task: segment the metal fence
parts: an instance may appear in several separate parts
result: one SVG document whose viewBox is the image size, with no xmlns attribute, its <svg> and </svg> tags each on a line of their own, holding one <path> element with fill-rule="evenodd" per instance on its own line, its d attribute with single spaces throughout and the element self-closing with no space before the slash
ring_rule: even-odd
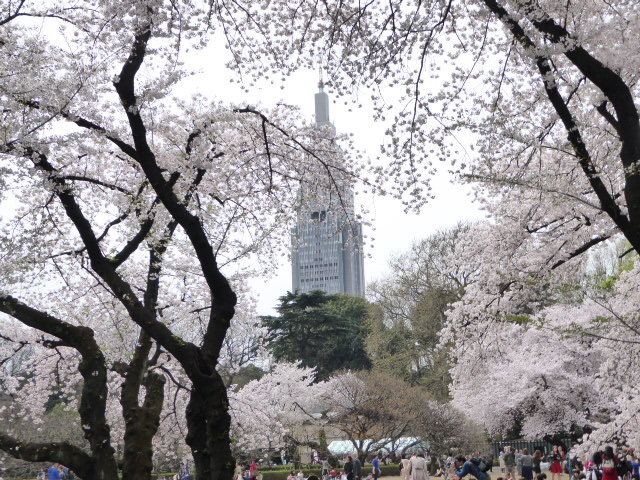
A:
<svg viewBox="0 0 640 480">
<path fill-rule="evenodd" d="M 539 450 L 546 456 L 550 455 L 555 444 L 558 444 L 558 442 L 553 443 L 542 440 L 511 440 L 513 441 L 492 442 L 492 454 L 496 460 L 505 446 L 510 446 L 515 450 L 521 450 L 525 448 L 532 454 L 535 450 Z M 566 451 L 568 451 L 573 444 L 569 438 L 564 439 L 560 440 Z"/>
</svg>

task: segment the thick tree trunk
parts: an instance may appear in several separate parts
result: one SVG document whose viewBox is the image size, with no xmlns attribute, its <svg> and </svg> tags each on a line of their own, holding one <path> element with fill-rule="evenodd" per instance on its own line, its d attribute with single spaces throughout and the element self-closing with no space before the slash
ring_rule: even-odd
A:
<svg viewBox="0 0 640 480">
<path fill-rule="evenodd" d="M 93 458 L 94 462 L 92 471 L 87 477 L 80 477 L 84 480 L 119 480 L 116 463 L 113 456 L 113 448 L 105 449 L 104 454 L 94 454 Z"/>
<path fill-rule="evenodd" d="M 125 426 L 123 464 L 123 473 L 122 480 L 141 480 L 150 479 L 153 468 L 153 439 L 158 430 L 164 398 L 164 377 L 153 373 L 149 373 L 145 382 L 147 389 L 144 404 L 140 407 L 127 408 L 124 412 Z"/>
<path fill-rule="evenodd" d="M 231 480 L 235 469 L 235 461 L 232 455 L 230 445 L 230 430 L 231 420 L 228 410 L 228 399 L 226 389 L 219 374 L 215 373 L 206 381 L 202 381 L 198 386 L 194 386 L 186 412 L 188 428 L 187 443 L 191 449 L 194 459 L 197 480 Z"/>
<path fill-rule="evenodd" d="M 187 429 L 186 443 L 190 447 L 194 461 L 196 476 L 197 480 L 207 479 L 211 477 L 210 466 L 211 462 L 207 447 L 206 410 L 205 406 L 206 398 L 203 397 L 201 392 L 194 386 L 192 389 L 186 411 Z"/>
</svg>

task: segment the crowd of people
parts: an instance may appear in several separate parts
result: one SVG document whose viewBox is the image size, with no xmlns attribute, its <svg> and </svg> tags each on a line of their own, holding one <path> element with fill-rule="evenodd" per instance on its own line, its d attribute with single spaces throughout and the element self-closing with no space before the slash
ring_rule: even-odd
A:
<svg viewBox="0 0 640 480">
<path fill-rule="evenodd" d="M 50 467 L 41 469 L 36 478 L 36 480 L 76 480 L 77 478 L 74 472 L 67 467 L 57 463 L 55 463 Z M 169 475 L 160 475 L 158 480 L 192 480 L 188 464 L 180 463 L 179 473 Z"/>
<path fill-rule="evenodd" d="M 570 474 L 570 480 L 640 480 L 640 461 L 633 448 L 615 453 L 613 447 L 607 447 L 588 456 L 583 456 L 566 452 L 562 446 L 555 446 L 549 453 L 543 453 L 542 449 L 536 449 L 531 452 L 526 448 L 519 450 L 507 446 L 500 452 L 499 461 L 501 473 L 497 480 L 564 480 L 562 474 Z M 490 480 L 494 460 L 490 457 L 483 457 L 480 453 L 466 457 L 449 455 L 444 461 L 443 468 L 438 470 L 435 476 L 451 480 L 460 480 L 469 476 L 481 480 Z M 365 468 L 359 459 L 353 455 L 347 456 L 341 471 L 331 467 L 326 459 L 317 461 L 321 466 L 321 480 L 378 480 L 386 459 L 380 454 L 375 456 L 370 467 Z M 412 455 L 405 455 L 400 461 L 400 475 L 402 480 L 428 480 L 430 459 L 417 452 Z M 261 480 L 258 461 L 253 461 L 249 466 L 237 465 L 235 480 Z M 306 480 L 305 472 L 292 470 L 286 480 Z"/>
<path fill-rule="evenodd" d="M 41 469 L 37 477 L 36 476 L 37 480 L 75 480 L 76 478 L 74 472 L 67 467 L 57 463 L 55 463 L 47 469 L 45 468 Z"/>
<path fill-rule="evenodd" d="M 569 474 L 572 480 L 640 480 L 640 460 L 633 449 L 622 450 L 616 454 L 613 447 L 609 446 L 590 455 L 580 455 L 576 453 L 569 453 L 561 446 L 555 446 L 547 456 L 538 448 L 531 455 L 527 449 L 515 450 L 507 446 L 500 454 L 500 465 L 505 476 L 504 480 L 546 480 L 549 475 L 551 480 L 561 480 L 563 474 Z"/>
</svg>

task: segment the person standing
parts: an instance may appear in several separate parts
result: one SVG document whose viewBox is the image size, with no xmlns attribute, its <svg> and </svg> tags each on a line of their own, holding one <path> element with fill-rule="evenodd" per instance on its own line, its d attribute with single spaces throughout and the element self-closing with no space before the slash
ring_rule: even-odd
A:
<svg viewBox="0 0 640 480">
<path fill-rule="evenodd" d="M 617 470 L 618 462 L 618 457 L 614 453 L 612 446 L 607 446 L 604 451 L 602 455 L 602 464 L 603 480 L 618 480 L 618 474 Z"/>
<path fill-rule="evenodd" d="M 505 446 L 505 453 L 503 457 L 506 473 L 506 478 L 515 479 L 515 454 L 510 446 Z"/>
<path fill-rule="evenodd" d="M 410 458 L 411 480 L 428 480 L 427 465 L 424 455 L 422 453 L 418 453 Z"/>
<path fill-rule="evenodd" d="M 518 449 L 515 453 L 516 472 L 517 472 L 518 477 L 522 477 L 522 455 L 523 457 L 522 451 Z"/>
<path fill-rule="evenodd" d="M 408 460 L 407 455 L 403 455 L 401 461 L 400 460 L 401 470 L 401 474 L 402 480 L 409 480 L 411 475 L 411 463 L 409 459 Z"/>
<path fill-rule="evenodd" d="M 521 463 L 522 475 L 525 480 L 533 480 L 534 462 L 534 456 L 530 455 L 527 448 L 523 449 L 521 459 L 520 458 Z"/>
<path fill-rule="evenodd" d="M 543 456 L 541 451 L 539 449 L 534 452 L 533 459 L 533 472 L 537 478 L 537 475 L 541 474 L 541 464 Z"/>
<path fill-rule="evenodd" d="M 324 458 L 321 462 L 322 467 L 321 468 L 321 473 L 323 480 L 327 479 L 329 475 L 329 468 L 330 466 L 327 458 Z"/>
<path fill-rule="evenodd" d="M 252 480 L 254 480 L 256 477 L 258 469 L 258 464 L 256 460 L 255 460 L 250 464 L 249 473 L 249 478 Z"/>
<path fill-rule="evenodd" d="M 353 460 L 351 456 L 347 456 L 346 463 L 345 461 L 344 468 L 344 472 L 347 478 L 347 480 L 354 480 L 354 469 Z"/>
<path fill-rule="evenodd" d="M 563 472 L 562 463 L 563 458 L 561 453 L 557 445 L 554 445 L 552 454 L 551 459 L 552 462 L 550 470 L 552 474 L 551 480 L 561 480 L 561 476 Z"/>
<path fill-rule="evenodd" d="M 238 462 L 235 466 L 233 480 L 243 480 L 243 474 L 244 468 L 242 464 Z"/>
<path fill-rule="evenodd" d="M 379 477 L 381 473 L 381 463 L 382 455 L 378 453 L 377 457 L 374 458 L 373 463 L 372 471 L 374 480 L 378 480 Z"/>
<path fill-rule="evenodd" d="M 360 461 L 358 457 L 357 457 L 353 459 L 353 467 L 354 479 L 357 480 L 361 480 L 362 478 L 362 466 Z"/>
<path fill-rule="evenodd" d="M 640 478 L 640 460 L 638 460 L 637 456 L 633 454 L 631 461 L 632 473 L 632 477 L 635 477 Z"/>
</svg>

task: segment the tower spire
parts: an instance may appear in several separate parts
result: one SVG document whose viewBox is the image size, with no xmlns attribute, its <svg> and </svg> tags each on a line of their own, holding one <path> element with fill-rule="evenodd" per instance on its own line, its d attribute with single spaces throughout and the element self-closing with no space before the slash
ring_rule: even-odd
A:
<svg viewBox="0 0 640 480">
<path fill-rule="evenodd" d="M 319 81 L 318 85 L 319 91 L 315 95 L 315 117 L 317 126 L 330 125 L 329 110 L 329 98 L 327 94 L 324 90 L 324 83 L 323 79 L 322 70 L 320 66 L 319 73 Z"/>
<path fill-rule="evenodd" d="M 322 65 L 319 65 L 318 70 L 319 76 L 319 80 L 318 87 L 320 91 L 321 92 L 322 92 L 324 87 L 323 74 Z"/>
</svg>

